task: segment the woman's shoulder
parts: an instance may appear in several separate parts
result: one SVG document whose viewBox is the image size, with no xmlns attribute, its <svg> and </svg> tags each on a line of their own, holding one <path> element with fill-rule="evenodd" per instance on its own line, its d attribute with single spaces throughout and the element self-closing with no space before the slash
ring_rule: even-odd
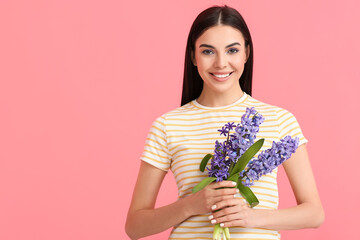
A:
<svg viewBox="0 0 360 240">
<path fill-rule="evenodd" d="M 289 110 L 281 106 L 276 105 L 267 103 L 249 96 L 248 102 L 249 106 L 255 107 L 256 110 L 261 114 L 269 118 L 270 117 L 278 122 L 279 125 L 286 125 L 293 122 L 297 122 L 297 119 L 293 113 Z"/>
<path fill-rule="evenodd" d="M 247 106 L 248 107 L 253 107 L 260 112 L 272 112 L 277 114 L 280 112 L 289 112 L 286 109 L 277 105 L 272 104 L 255 98 L 249 95 L 247 101 L 246 100 Z"/>
<path fill-rule="evenodd" d="M 157 117 L 155 121 L 162 122 L 164 123 L 167 119 L 183 118 L 184 117 L 190 116 L 195 112 L 198 110 L 193 103 L 193 101 L 179 107 L 174 108 L 161 114 L 161 115 Z"/>
</svg>

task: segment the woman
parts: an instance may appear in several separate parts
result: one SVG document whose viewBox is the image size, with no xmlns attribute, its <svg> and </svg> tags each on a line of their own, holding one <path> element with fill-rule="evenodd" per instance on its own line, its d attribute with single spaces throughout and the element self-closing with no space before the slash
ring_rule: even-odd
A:
<svg viewBox="0 0 360 240">
<path fill-rule="evenodd" d="M 141 160 L 141 165 L 126 223 L 126 232 L 132 240 L 158 233 L 174 226 L 169 239 L 212 239 L 213 225 L 220 222 L 225 227 L 230 227 L 231 239 L 257 238 L 266 239 L 281 239 L 278 231 L 283 230 L 319 227 L 323 222 L 324 214 L 312 172 L 306 148 L 306 140 L 295 117 L 287 110 L 261 102 L 251 97 L 253 58 L 253 49 L 251 37 L 245 21 L 236 10 L 225 5 L 221 7 L 211 7 L 200 13 L 192 25 L 187 42 L 182 101 L 182 106 L 161 116 L 155 120 L 149 133 Z M 250 208 L 233 186 L 231 181 L 214 182 L 195 194 L 190 190 L 208 175 L 199 170 L 199 164 L 204 155 L 213 152 L 215 139 L 222 140 L 217 130 L 228 122 L 239 122 L 247 107 L 253 107 L 266 118 L 256 138 L 265 138 L 265 143 L 260 151 L 271 147 L 272 141 L 277 141 L 287 135 L 300 138 L 298 150 L 283 165 L 297 200 L 297 206 L 278 210 L 278 196 L 276 178 L 277 168 L 270 174 L 264 176 L 251 187 L 261 203 L 257 207 Z M 174 174 L 178 188 L 179 198 L 176 202 L 160 208 L 154 209 L 157 194 L 166 173 L 170 168 Z"/>
</svg>

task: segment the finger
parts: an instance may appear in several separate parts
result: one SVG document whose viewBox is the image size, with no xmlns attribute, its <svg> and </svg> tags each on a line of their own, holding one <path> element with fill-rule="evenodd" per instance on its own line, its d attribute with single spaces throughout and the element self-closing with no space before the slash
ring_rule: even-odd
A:
<svg viewBox="0 0 360 240">
<path fill-rule="evenodd" d="M 217 203 L 221 201 L 229 199 L 233 199 L 237 197 L 236 196 L 235 194 L 233 195 L 229 194 L 231 195 L 224 195 L 218 196 L 214 198 L 214 205 L 211 205 L 214 206 L 215 204 L 215 207 Z"/>
<path fill-rule="evenodd" d="M 221 182 L 216 182 L 209 185 L 213 188 L 211 189 L 215 189 L 225 187 L 233 187 L 231 188 L 235 187 L 237 183 L 232 181 L 219 181 Z"/>
<path fill-rule="evenodd" d="M 217 202 L 210 208 L 214 211 L 221 209 L 228 209 L 228 207 L 237 206 L 238 210 L 239 210 L 243 208 L 247 208 L 249 206 L 240 198 L 230 198 Z M 216 212 L 217 215 L 215 216 L 221 216 L 219 212 L 221 211 Z"/>
<path fill-rule="evenodd" d="M 222 189 L 212 190 L 212 195 L 213 197 L 226 196 L 233 196 L 233 197 L 240 191 L 236 188 L 226 188 Z"/>
<path fill-rule="evenodd" d="M 219 220 L 223 222 L 226 219 L 222 219 L 222 217 L 233 214 L 241 212 L 243 208 L 240 206 L 234 205 L 236 206 L 229 207 L 225 207 L 215 212 L 211 212 L 213 213 L 211 214 L 214 219 Z"/>
<path fill-rule="evenodd" d="M 216 217 L 213 215 L 210 216 L 209 219 L 211 218 L 211 221 L 209 221 L 213 224 L 222 223 L 227 223 L 238 220 L 244 220 L 246 215 L 241 212 L 235 212 L 237 213 L 227 214 L 225 215 L 220 217 Z"/>
<path fill-rule="evenodd" d="M 245 220 L 241 219 L 238 219 L 230 221 L 220 223 L 220 226 L 225 228 L 226 227 L 247 227 L 247 222 Z"/>
</svg>

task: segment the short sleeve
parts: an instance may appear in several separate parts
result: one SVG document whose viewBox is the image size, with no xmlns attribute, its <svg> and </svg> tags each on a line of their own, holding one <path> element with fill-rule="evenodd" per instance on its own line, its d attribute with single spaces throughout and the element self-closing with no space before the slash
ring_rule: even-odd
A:
<svg viewBox="0 0 360 240">
<path fill-rule="evenodd" d="M 158 118 L 153 122 L 149 132 L 146 139 L 143 153 L 140 159 L 162 170 L 167 172 L 170 168 L 171 158 L 168 150 L 167 141 L 167 137 L 165 125 L 165 120 L 164 115 Z"/>
<path fill-rule="evenodd" d="M 290 135 L 292 138 L 299 137 L 299 146 L 302 144 L 307 143 L 308 141 L 303 134 L 299 124 L 297 120 L 294 115 L 290 112 L 284 109 L 280 108 L 277 112 L 277 117 L 279 128 L 279 139 L 281 139 L 288 135 Z"/>
</svg>

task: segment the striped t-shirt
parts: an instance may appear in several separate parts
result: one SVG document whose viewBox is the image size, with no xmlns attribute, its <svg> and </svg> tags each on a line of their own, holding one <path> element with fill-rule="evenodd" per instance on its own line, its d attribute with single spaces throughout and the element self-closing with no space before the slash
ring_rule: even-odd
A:
<svg viewBox="0 0 360 240">
<path fill-rule="evenodd" d="M 220 107 L 207 107 L 200 104 L 195 100 L 162 115 L 154 121 L 147 137 L 143 153 L 140 159 L 164 171 L 171 169 L 174 175 L 178 189 L 178 195 L 179 199 L 192 194 L 192 188 L 208 176 L 206 169 L 203 173 L 199 169 L 199 165 L 203 157 L 209 153 L 213 154 L 215 140 L 222 142 L 226 140 L 224 136 L 220 136 L 218 129 L 229 122 L 241 123 L 241 117 L 245 112 L 247 107 L 254 107 L 265 119 L 256 135 L 257 139 L 264 138 L 264 144 L 255 157 L 262 151 L 271 147 L 273 141 L 277 141 L 286 136 L 299 137 L 299 146 L 307 142 L 296 119 L 293 114 L 282 108 L 264 103 L 253 98 L 245 93 L 239 100 L 232 104 Z M 168 239 L 212 239 L 213 227 L 208 218 L 210 212 L 203 215 L 195 215 L 174 226 Z M 277 168 L 271 174 L 265 175 L 251 187 L 260 202 L 256 209 L 278 209 Z M 258 228 L 230 227 L 231 239 L 280 239 L 280 233 L 276 231 Z M 207 165 L 210 167 L 210 160 Z M 238 193 L 239 198 L 243 197 Z"/>
</svg>

